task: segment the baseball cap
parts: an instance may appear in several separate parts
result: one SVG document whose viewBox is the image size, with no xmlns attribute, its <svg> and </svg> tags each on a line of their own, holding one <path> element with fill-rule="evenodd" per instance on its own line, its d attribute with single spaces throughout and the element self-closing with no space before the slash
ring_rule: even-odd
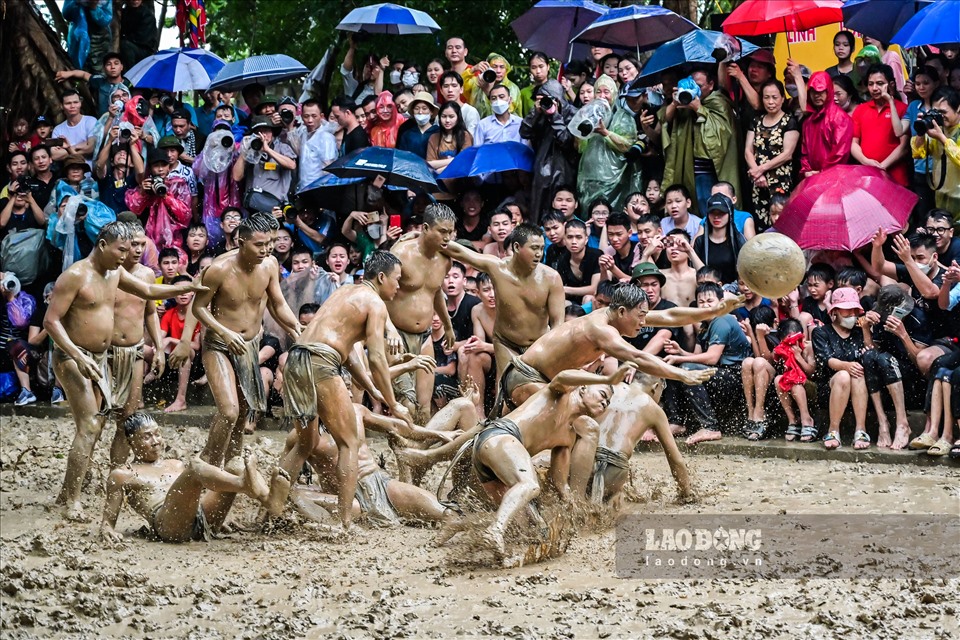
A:
<svg viewBox="0 0 960 640">
<path fill-rule="evenodd" d="M 157 148 L 149 150 L 147 158 L 147 166 L 151 166 L 155 164 L 169 164 L 166 153 L 165 154 L 161 148 Z"/>
<path fill-rule="evenodd" d="M 34 120 L 33 125 L 34 129 L 40 126 L 52 126 L 52 122 L 47 116 L 43 115 L 38 115 Z"/>
<path fill-rule="evenodd" d="M 665 284 L 665 277 L 654 263 L 650 262 L 643 262 L 635 266 L 631 275 L 631 283 L 643 277 L 650 276 L 656 277 L 662 286 Z"/>
<path fill-rule="evenodd" d="M 723 193 L 718 193 L 711 196 L 708 200 L 706 206 L 706 210 L 708 213 L 715 211 L 720 211 L 728 215 L 733 215 L 733 205 L 731 199 Z"/>
<path fill-rule="evenodd" d="M 856 309 L 861 315 L 864 311 L 860 303 L 859 297 L 855 289 L 848 287 L 841 287 L 833 291 L 831 297 L 829 310 L 840 309 Z"/>
<path fill-rule="evenodd" d="M 230 122 L 222 119 L 219 119 L 214 121 L 212 128 L 212 130 L 225 130 L 230 131 L 232 128 Z"/>
<path fill-rule="evenodd" d="M 270 116 L 257 116 L 253 118 L 250 130 L 252 133 L 261 128 L 268 128 L 272 130 L 276 133 L 279 128 L 272 124 Z"/>
</svg>

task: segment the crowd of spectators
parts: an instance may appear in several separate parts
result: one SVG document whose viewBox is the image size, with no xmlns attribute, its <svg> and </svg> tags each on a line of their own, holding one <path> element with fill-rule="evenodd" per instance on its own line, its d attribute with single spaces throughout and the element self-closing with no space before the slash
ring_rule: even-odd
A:
<svg viewBox="0 0 960 640">
<path fill-rule="evenodd" d="M 858 53 L 852 33 L 843 31 L 833 39 L 838 64 L 819 71 L 790 60 L 783 67 L 764 49 L 738 61 L 664 72 L 654 88 L 635 82 L 644 67 L 636 57 L 594 47 L 590 58 L 563 65 L 536 51 L 520 62 L 490 51 L 471 56 L 466 38 L 449 37 L 436 60 L 414 61 L 360 53 L 353 39 L 339 69 L 344 92 L 327 103 L 267 95 L 259 84 L 235 94 L 209 90 L 195 106 L 167 92 L 134 90 L 123 76 L 132 50 L 99 53 L 92 33 L 83 64 L 56 77 L 63 83 L 60 111 L 14 119 L 2 142 L 7 179 L 0 195 L 1 268 L 22 280 L 21 290 L 5 275 L 0 289 L 7 305 L 0 316 L 0 390 L 18 405 L 64 398 L 46 360 L 50 345 L 41 323 L 53 282 L 64 267 L 88 254 L 99 229 L 119 215 L 140 219 L 150 239 L 142 260 L 166 284 L 196 277 L 212 258 L 237 247 L 236 225 L 255 210 L 273 212 L 282 226 L 273 252 L 282 266 L 285 296 L 306 321 L 337 287 L 363 280 L 363 259 L 419 226 L 422 209 L 433 199 L 447 201 L 458 213 L 457 242 L 480 252 L 507 258 L 512 228 L 526 220 L 542 227 L 547 243 L 543 261 L 561 275 L 571 318 L 605 307 L 613 283 L 633 280 L 645 289 L 652 309 L 712 304 L 726 295 L 743 293 L 746 307 L 701 326 L 643 330 L 633 344 L 680 367 L 717 367 L 719 373 L 702 387 L 669 384 L 662 402 L 676 430 L 706 429 L 760 439 L 778 430 L 791 440 L 838 446 L 842 419 L 853 414 L 855 447 L 869 446 L 867 411 L 873 408 L 880 444 L 949 453 L 960 408 L 960 238 L 953 238 L 960 214 L 960 46 L 904 57 L 871 38 Z M 747 240 L 774 227 L 790 195 L 810 176 L 842 163 L 874 166 L 921 197 L 906 229 L 853 252 L 807 250 L 807 276 L 797 291 L 771 301 L 751 291 L 737 274 L 737 256 Z M 455 262 L 443 285 L 456 334 L 455 349 L 443 349 L 443 325 L 435 321 L 437 405 L 450 401 L 465 377 L 491 377 L 491 328 L 497 304 L 489 278 Z M 384 188 L 376 183 L 337 188 L 335 198 L 308 187 L 328 177 L 325 168 L 340 156 L 371 145 L 402 149 L 421 157 L 436 174 L 442 190 L 433 194 Z M 492 173 L 475 179 L 444 179 L 443 170 L 464 149 L 507 141 L 528 145 L 536 158 L 531 172 Z M 181 337 L 187 295 L 158 304 L 166 350 L 183 338 L 200 350 L 198 337 Z M 285 338 L 265 339 L 260 363 L 272 389 L 280 388 Z M 172 374 L 176 409 L 185 407 L 188 385 L 204 380 L 198 357 L 192 367 Z M 594 101 L 603 115 L 587 135 L 568 125 Z M 906 411 L 921 407 L 928 417 L 924 434 L 910 442 Z M 896 432 L 891 435 L 885 409 L 893 409 Z M 85 82 L 92 105 L 75 89 Z"/>
</svg>

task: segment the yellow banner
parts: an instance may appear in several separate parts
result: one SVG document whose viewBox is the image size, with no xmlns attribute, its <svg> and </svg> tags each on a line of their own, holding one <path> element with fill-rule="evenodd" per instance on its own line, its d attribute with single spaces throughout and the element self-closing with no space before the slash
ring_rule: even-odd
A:
<svg viewBox="0 0 960 640">
<path fill-rule="evenodd" d="M 833 37 L 843 29 L 843 25 L 835 23 L 806 31 L 783 33 L 777 34 L 774 54 L 778 63 L 777 75 L 782 81 L 787 59 L 790 58 L 797 62 L 810 68 L 812 72 L 823 70 L 838 63 L 833 51 Z M 854 32 L 856 39 L 856 46 L 851 55 L 854 56 L 864 46 L 859 33 Z"/>
</svg>

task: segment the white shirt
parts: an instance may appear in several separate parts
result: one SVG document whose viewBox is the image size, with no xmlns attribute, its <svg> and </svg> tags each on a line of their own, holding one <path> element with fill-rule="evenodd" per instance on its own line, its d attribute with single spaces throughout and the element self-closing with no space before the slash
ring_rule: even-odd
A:
<svg viewBox="0 0 960 640">
<path fill-rule="evenodd" d="M 476 136 L 476 130 L 480 120 L 479 112 L 476 108 L 469 104 L 461 103 L 460 107 L 464 125 L 473 138 Z"/>
<path fill-rule="evenodd" d="M 299 174 L 298 191 L 302 189 L 319 179 L 324 173 L 323 168 L 338 158 L 338 150 L 335 137 L 327 129 L 328 124 L 324 123 L 312 134 L 308 133 L 305 126 L 298 127 L 293 133 L 291 140 L 298 155 L 298 166 Z"/>
<path fill-rule="evenodd" d="M 182 179 L 189 185 L 191 196 L 198 196 L 198 182 L 194 170 L 190 167 L 178 161 L 177 167 L 169 171 L 168 175 Z"/>
<path fill-rule="evenodd" d="M 87 115 L 83 115 L 77 125 L 72 126 L 66 120 L 55 127 L 51 135 L 52 138 L 61 138 L 66 139 L 71 146 L 79 145 L 87 142 L 98 122 L 96 118 Z"/>
</svg>

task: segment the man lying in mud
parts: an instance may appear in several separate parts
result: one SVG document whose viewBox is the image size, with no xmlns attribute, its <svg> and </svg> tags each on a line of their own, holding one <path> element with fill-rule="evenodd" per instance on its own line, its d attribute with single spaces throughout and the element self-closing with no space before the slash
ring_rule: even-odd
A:
<svg viewBox="0 0 960 640">
<path fill-rule="evenodd" d="M 366 441 L 365 432 L 367 428 L 413 440 L 446 442 L 462 430 L 476 425 L 477 415 L 473 400 L 467 397 L 453 400 L 432 418 L 426 427 L 411 427 L 401 419 L 376 414 L 360 404 L 355 404 L 357 434 L 359 439 L 358 458 L 358 483 L 352 507 L 352 518 L 363 515 L 368 524 L 377 527 L 400 525 L 400 518 L 456 524 L 458 516 L 454 511 L 440 504 L 434 495 L 418 486 L 392 479 L 378 464 Z M 306 459 L 318 477 L 318 485 L 293 485 L 289 498 L 303 515 L 317 521 L 323 521 L 323 512 L 317 510 L 317 505 L 333 513 L 337 510 L 339 487 L 337 478 L 338 446 L 330 434 L 322 433 Z M 285 454 L 298 444 L 298 434 L 292 430 L 287 439 Z"/>
<path fill-rule="evenodd" d="M 551 450 L 550 481 L 566 504 L 584 500 L 588 481 L 594 463 L 599 427 L 596 421 L 607 409 L 613 392 L 612 386 L 621 382 L 636 365 L 629 362 L 607 377 L 576 369 L 561 371 L 543 388 L 532 395 L 519 407 L 502 418 L 488 420 L 473 442 L 472 463 L 474 471 L 488 497 L 498 506 L 495 521 L 480 535 L 500 561 L 506 558 L 505 531 L 516 515 L 538 497 L 542 490 L 531 458 L 542 451 Z M 458 532 L 457 527 L 449 527 L 437 541 L 441 544 Z"/>
<path fill-rule="evenodd" d="M 135 458 L 131 464 L 113 470 L 108 478 L 106 502 L 100 532 L 102 538 L 109 543 L 122 541 L 122 535 L 114 529 L 126 498 L 133 509 L 147 521 L 157 538 L 165 542 L 178 543 L 193 540 L 209 540 L 211 534 L 222 525 L 239 492 L 261 502 L 265 501 L 269 488 L 257 468 L 257 461 L 254 455 L 231 459 L 224 470 L 196 458 L 188 464 L 174 459 L 161 459 L 164 443 L 159 426 L 149 415 L 138 411 L 122 424 Z"/>
</svg>

